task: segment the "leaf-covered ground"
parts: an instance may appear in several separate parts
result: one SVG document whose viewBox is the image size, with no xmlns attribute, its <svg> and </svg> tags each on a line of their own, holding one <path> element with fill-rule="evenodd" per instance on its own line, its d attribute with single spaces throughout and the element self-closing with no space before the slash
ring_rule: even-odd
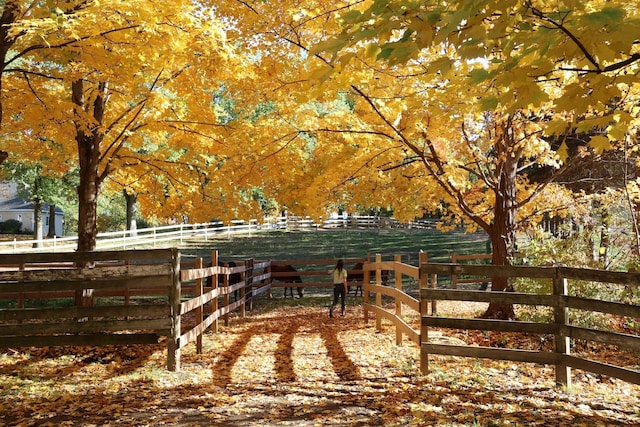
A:
<svg viewBox="0 0 640 427">
<path fill-rule="evenodd" d="M 0 356 L 0 425 L 147 426 L 281 426 L 454 425 L 458 426 L 523 425 L 561 426 L 640 425 L 640 386 L 574 371 L 574 384 L 568 389 L 555 388 L 553 369 L 539 365 L 431 356 L 429 376 L 419 374 L 419 349 L 410 342 L 396 347 L 394 332 L 386 324 L 383 333 L 376 332 L 373 322 L 364 323 L 361 308 L 349 307 L 347 316 L 328 319 L 327 308 L 298 306 L 258 312 L 246 319 L 235 319 L 216 334 L 206 333 L 203 354 L 196 354 L 194 343 L 182 352 L 182 372 L 172 373 L 165 370 L 165 346 L 144 346 L 89 348 L 52 348 L 9 351 Z"/>
</svg>

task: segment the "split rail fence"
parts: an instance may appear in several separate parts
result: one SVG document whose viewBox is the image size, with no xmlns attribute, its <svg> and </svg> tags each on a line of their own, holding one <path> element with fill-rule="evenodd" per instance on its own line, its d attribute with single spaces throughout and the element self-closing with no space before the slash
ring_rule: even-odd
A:
<svg viewBox="0 0 640 427">
<path fill-rule="evenodd" d="M 273 288 L 293 285 L 274 281 L 299 274 L 305 287 L 332 287 L 328 272 L 336 260 L 256 261 L 250 259 L 237 263 L 237 267 L 220 266 L 217 252 L 212 252 L 211 263 L 200 259 L 182 263 L 178 249 L 51 254 L 23 254 L 3 255 L 0 266 L 0 348 L 15 347 L 72 345 L 155 344 L 166 341 L 168 370 L 180 370 L 180 349 L 195 340 L 198 352 L 202 350 L 202 334 L 210 328 L 216 331 L 220 321 L 228 322 L 230 312 L 239 310 L 243 317 L 257 295 L 271 293 Z M 403 262 L 401 255 L 384 262 L 379 254 L 373 259 L 348 259 L 346 264 L 365 261 L 362 270 L 349 269 L 352 275 L 362 274 L 364 319 L 373 313 L 379 330 L 383 320 L 391 321 L 396 330 L 396 343 L 401 344 L 404 336 L 421 347 L 421 371 L 428 373 L 430 355 L 458 356 L 555 365 L 557 384 L 570 384 L 572 367 L 640 384 L 639 366 L 617 366 L 572 354 L 572 339 L 617 346 L 623 351 L 640 353 L 640 336 L 606 330 L 599 330 L 571 325 L 571 315 L 596 312 L 640 321 L 640 306 L 573 296 L 569 291 L 572 281 L 587 281 L 606 286 L 624 286 L 635 292 L 639 292 L 640 274 L 555 267 L 496 266 L 488 265 L 428 264 L 426 254 L 420 253 L 417 267 Z M 554 337 L 554 351 L 538 351 L 527 349 L 483 347 L 436 343 L 430 340 L 433 328 L 528 333 Z M 547 323 L 466 318 L 439 317 L 436 303 L 440 300 L 464 301 L 549 307 L 553 312 L 553 321 Z M 444 288 L 437 278 L 445 275 L 474 278 L 480 283 L 496 277 L 525 278 L 548 281 L 553 284 L 553 293 L 546 295 Z M 268 273 L 264 269 L 277 264 L 287 264 L 299 267 L 296 273 Z M 383 277 L 388 275 L 390 286 L 383 285 Z"/>
<path fill-rule="evenodd" d="M 577 281 L 593 282 L 593 286 L 621 286 L 637 294 L 640 290 L 640 273 L 616 272 L 560 267 L 499 266 L 487 265 L 429 264 L 425 254 L 421 254 L 419 267 L 403 264 L 398 260 L 382 262 L 378 256 L 375 262 L 365 265 L 364 306 L 366 320 L 370 311 L 374 314 L 377 328 L 381 330 L 381 320 L 391 321 L 396 330 L 396 342 L 400 344 L 404 335 L 420 346 L 421 355 L 420 366 L 424 374 L 429 373 L 429 355 L 439 355 L 491 359 L 554 365 L 557 385 L 570 385 L 572 368 L 621 379 L 631 383 L 640 384 L 640 363 L 633 366 L 617 366 L 607 362 L 588 359 L 572 353 L 572 340 L 580 340 L 617 347 L 632 354 L 640 354 L 640 336 L 615 331 L 582 327 L 571 324 L 571 316 L 587 315 L 595 312 L 630 320 L 636 324 L 640 323 L 640 306 L 575 296 L 570 291 L 570 283 Z M 543 322 L 513 321 L 472 318 L 439 317 L 436 303 L 440 300 L 478 302 L 492 304 L 506 304 L 547 307 L 553 311 L 553 320 L 547 323 Z M 553 337 L 554 351 L 447 344 L 431 340 L 430 332 L 437 328 L 439 338 L 443 330 L 473 330 L 532 334 Z M 553 292 L 549 294 L 538 294 L 443 288 L 438 282 L 438 276 L 467 277 L 466 283 L 482 284 L 498 277 L 517 278 L 551 281 Z M 419 280 L 419 295 L 416 299 L 402 289 L 404 275 Z M 380 285 L 381 270 L 389 270 L 395 278 L 395 289 Z M 419 326 L 406 320 L 417 316 L 419 320 Z M 377 277 L 368 284 L 373 273 Z M 403 307 L 408 308 L 409 312 L 403 312 Z M 454 278 L 450 283 L 457 284 Z"/>
<path fill-rule="evenodd" d="M 189 262 L 182 262 L 178 249 L 151 249 L 153 250 L 18 254 L 3 255 L 0 261 L 0 348 L 56 346 L 89 346 L 131 344 L 155 344 L 166 342 L 168 370 L 180 370 L 180 350 L 195 340 L 198 352 L 202 352 L 202 336 L 207 329 L 217 332 L 220 320 L 228 325 L 230 312 L 238 312 L 243 318 L 252 306 L 254 298 L 261 294 L 271 294 L 272 289 L 293 285 L 285 282 L 293 275 L 302 275 L 305 281 L 292 286 L 317 287 L 331 286 L 329 272 L 336 260 L 272 261 L 257 262 L 252 259 L 235 262 L 235 266 L 220 261 L 217 251 L 212 252 L 210 262 L 199 258 Z M 272 265 L 292 264 L 310 269 L 296 273 L 267 272 Z M 348 262 L 364 262 L 365 258 L 354 258 Z"/>
</svg>

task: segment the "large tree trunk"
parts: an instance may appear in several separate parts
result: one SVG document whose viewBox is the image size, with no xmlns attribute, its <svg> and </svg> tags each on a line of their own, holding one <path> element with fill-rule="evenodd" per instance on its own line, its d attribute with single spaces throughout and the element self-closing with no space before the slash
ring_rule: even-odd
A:
<svg viewBox="0 0 640 427">
<path fill-rule="evenodd" d="M 91 170 L 81 170 L 80 175 L 80 180 L 77 191 L 78 191 L 79 212 L 78 219 L 78 243 L 77 250 L 81 252 L 92 251 L 96 249 L 97 229 L 97 202 L 99 187 L 97 180 L 97 175 Z M 83 149 L 79 150 L 80 155 L 91 155 L 88 153 L 82 153 Z"/>
<path fill-rule="evenodd" d="M 72 83 L 72 99 L 76 109 L 76 138 L 80 170 L 80 181 L 77 189 L 79 200 L 78 231 L 78 251 L 95 251 L 97 232 L 97 202 L 101 181 L 99 173 L 100 146 L 104 136 L 101 129 L 106 99 L 106 84 L 100 85 L 100 93 L 91 105 L 85 105 L 84 90 L 84 80 L 77 80 Z M 92 114 L 97 124 L 92 126 L 87 123 L 86 113 Z M 90 126 L 90 132 L 86 128 Z"/>
<path fill-rule="evenodd" d="M 56 235 L 56 205 L 50 203 L 49 208 L 49 223 L 47 237 L 50 238 L 54 238 Z"/>
<path fill-rule="evenodd" d="M 137 228 L 136 219 L 136 209 L 137 195 L 134 193 L 129 195 L 126 190 L 122 190 L 124 195 L 126 203 L 126 224 L 127 230 L 131 231 L 130 235 L 135 237 Z"/>
<path fill-rule="evenodd" d="M 488 231 L 492 244 L 492 265 L 510 265 L 515 252 L 517 203 L 516 192 L 517 164 L 517 157 L 506 150 L 507 154 L 503 156 L 504 160 L 499 169 L 497 186 L 495 194 L 494 216 L 493 221 Z M 515 319 L 515 314 L 512 304 L 491 303 L 482 317 L 494 319 Z M 492 280 L 492 291 L 502 292 L 512 290 L 507 278 L 495 276 Z"/>
<path fill-rule="evenodd" d="M 32 246 L 35 248 L 43 247 L 43 243 L 42 208 L 42 203 L 40 199 L 36 198 L 33 202 L 33 208 L 34 222 L 33 237 L 35 241 Z"/>
<path fill-rule="evenodd" d="M 82 79 L 72 82 L 72 100 L 75 105 L 76 133 L 80 171 L 80 181 L 77 189 L 79 198 L 78 233 L 78 242 L 77 251 L 82 252 L 95 250 L 97 235 L 97 205 L 98 195 L 102 179 L 99 173 L 100 146 L 104 136 L 102 132 L 102 125 L 106 100 L 107 85 L 103 83 L 98 85 L 98 94 L 90 105 L 85 104 L 84 89 L 84 83 Z M 76 290 L 76 305 L 88 306 L 93 304 L 93 289 Z M 87 115 L 91 115 L 95 123 L 89 123 Z"/>
</svg>

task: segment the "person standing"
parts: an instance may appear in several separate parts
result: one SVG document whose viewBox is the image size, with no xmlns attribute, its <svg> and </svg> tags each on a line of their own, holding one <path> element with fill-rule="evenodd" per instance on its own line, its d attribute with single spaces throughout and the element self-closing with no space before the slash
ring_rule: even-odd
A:
<svg viewBox="0 0 640 427">
<path fill-rule="evenodd" d="M 333 302 L 330 308 L 329 313 L 329 317 L 333 317 L 333 311 L 336 306 L 338 302 L 338 298 L 342 299 L 341 300 L 341 313 L 343 317 L 345 315 L 346 303 L 346 298 L 348 286 L 347 285 L 347 271 L 344 267 L 344 261 L 340 258 L 331 273 L 334 286 L 333 292 L 334 294 Z"/>
</svg>

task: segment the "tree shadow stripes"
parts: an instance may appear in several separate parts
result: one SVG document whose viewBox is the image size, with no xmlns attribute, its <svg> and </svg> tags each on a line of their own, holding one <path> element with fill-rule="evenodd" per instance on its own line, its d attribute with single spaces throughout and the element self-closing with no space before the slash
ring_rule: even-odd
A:
<svg viewBox="0 0 640 427">
<path fill-rule="evenodd" d="M 246 330 L 236 338 L 233 344 L 225 351 L 221 354 L 213 369 L 213 384 L 222 387 L 226 387 L 232 382 L 232 369 L 235 364 L 246 348 L 248 343 L 255 334 L 255 332 L 251 330 Z"/>
<path fill-rule="evenodd" d="M 353 362 L 338 339 L 338 334 L 341 330 L 339 324 L 327 324 L 324 315 L 310 316 L 284 316 L 276 319 L 258 320 L 237 336 L 232 344 L 220 355 L 212 368 L 214 385 L 225 387 L 233 382 L 232 371 L 234 366 L 245 351 L 250 341 L 255 337 L 266 334 L 278 335 L 274 356 L 275 361 L 274 368 L 276 379 L 281 383 L 291 383 L 297 380 L 294 357 L 294 339 L 300 331 L 300 324 L 313 326 L 304 331 L 305 334 L 319 334 L 326 350 L 326 354 L 335 373 L 341 381 L 349 382 L 360 380 L 359 368 Z M 326 357 L 321 353 L 310 355 L 314 357 Z"/>
<path fill-rule="evenodd" d="M 293 351 L 293 341 L 298 329 L 296 326 L 293 330 L 289 330 L 285 333 L 281 334 L 278 340 L 278 344 L 275 353 L 275 365 L 276 375 L 279 382 L 294 382 L 297 378 L 294 370 Z"/>
<path fill-rule="evenodd" d="M 320 329 L 320 333 L 325 346 L 327 350 L 327 355 L 331 361 L 334 371 L 342 381 L 346 382 L 357 381 L 361 379 L 359 368 L 351 359 L 345 351 L 338 338 L 338 333 L 339 329 L 334 327 L 325 327 Z"/>
</svg>

